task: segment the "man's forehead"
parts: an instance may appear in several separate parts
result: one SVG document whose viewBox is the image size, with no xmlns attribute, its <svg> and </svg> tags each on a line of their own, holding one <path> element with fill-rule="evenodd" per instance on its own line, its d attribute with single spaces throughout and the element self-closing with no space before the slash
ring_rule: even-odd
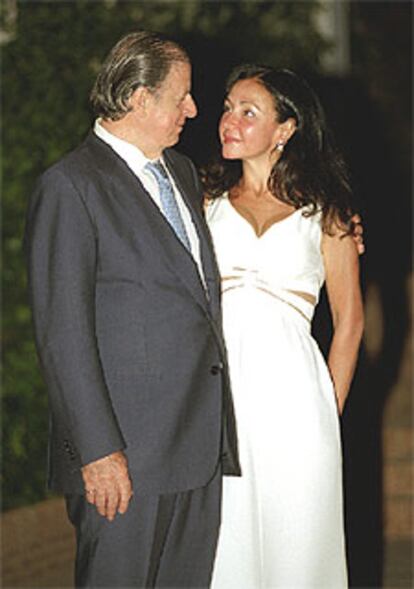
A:
<svg viewBox="0 0 414 589">
<path fill-rule="evenodd" d="M 191 68 L 189 64 L 185 62 L 174 62 L 171 66 L 169 71 L 167 75 L 161 85 L 160 88 L 161 91 L 167 91 L 169 90 L 179 94 L 185 90 L 189 92 L 191 88 Z"/>
<path fill-rule="evenodd" d="M 173 61 L 167 74 L 166 79 L 170 78 L 185 77 L 191 77 L 191 67 L 189 62 L 179 61 Z"/>
</svg>

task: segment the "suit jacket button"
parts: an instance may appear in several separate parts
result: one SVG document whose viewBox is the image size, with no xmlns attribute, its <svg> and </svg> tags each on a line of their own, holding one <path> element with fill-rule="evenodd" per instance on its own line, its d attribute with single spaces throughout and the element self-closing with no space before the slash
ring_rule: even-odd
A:
<svg viewBox="0 0 414 589">
<path fill-rule="evenodd" d="M 216 375 L 220 373 L 223 369 L 223 365 L 221 362 L 217 364 L 212 366 L 210 370 L 210 371 L 212 375 Z"/>
</svg>

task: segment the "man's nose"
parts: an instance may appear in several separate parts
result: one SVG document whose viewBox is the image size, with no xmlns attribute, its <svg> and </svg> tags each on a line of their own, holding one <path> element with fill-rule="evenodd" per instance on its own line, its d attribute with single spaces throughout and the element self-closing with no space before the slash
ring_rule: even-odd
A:
<svg viewBox="0 0 414 589">
<path fill-rule="evenodd" d="M 191 94 L 188 94 L 188 95 L 185 100 L 184 109 L 185 116 L 188 118 L 194 118 L 197 114 L 197 107 L 193 98 Z"/>
</svg>

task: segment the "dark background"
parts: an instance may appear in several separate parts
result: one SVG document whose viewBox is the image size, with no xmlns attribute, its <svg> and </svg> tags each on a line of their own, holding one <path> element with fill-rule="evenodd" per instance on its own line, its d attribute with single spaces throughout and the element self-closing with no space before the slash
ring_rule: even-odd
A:
<svg viewBox="0 0 414 589">
<path fill-rule="evenodd" d="M 27 200 L 37 175 L 83 139 L 93 120 L 87 97 L 101 60 L 120 36 L 139 28 L 162 31 L 174 37 L 188 49 L 194 65 L 193 94 L 200 110 L 197 119 L 188 123 L 178 147 L 200 165 L 207 160 L 216 141 L 216 127 L 221 107 L 223 82 L 231 66 L 245 60 L 292 68 L 305 76 L 317 90 L 351 170 L 363 220 L 367 250 L 361 261 L 364 290 L 375 285 L 381 311 L 381 345 L 372 355 L 362 348 L 359 367 L 343 420 L 348 544 L 352 587 L 380 587 L 382 559 L 382 473 L 381 436 L 384 405 L 399 373 L 403 347 L 409 327 L 409 303 L 407 299 L 407 281 L 411 266 L 411 65 L 412 4 L 408 1 L 370 2 L 349 2 L 351 55 L 350 72 L 344 76 L 324 74 L 323 59 L 330 46 L 314 24 L 320 1 L 221 2 L 182 1 L 178 2 L 92 1 L 16 2 L 5 0 L 2 15 L 2 47 L 3 285 L 3 490 L 2 503 L 5 510 L 46 498 L 45 477 L 47 426 L 47 401 L 35 354 L 26 291 L 26 279 L 21 244 Z M 323 299 L 315 323 L 315 332 L 324 350 L 331 330 Z"/>
</svg>

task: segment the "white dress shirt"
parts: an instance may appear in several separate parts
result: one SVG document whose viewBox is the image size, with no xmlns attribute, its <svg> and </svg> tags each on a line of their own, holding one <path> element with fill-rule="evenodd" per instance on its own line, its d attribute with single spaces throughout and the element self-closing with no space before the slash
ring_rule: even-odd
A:
<svg viewBox="0 0 414 589">
<path fill-rule="evenodd" d="M 96 119 L 94 126 L 94 133 L 112 148 L 125 162 L 131 170 L 139 179 L 155 203 L 163 214 L 157 181 L 151 172 L 145 169 L 146 164 L 152 161 L 145 156 L 139 148 L 132 144 L 115 136 L 104 128 L 100 123 L 100 119 Z M 182 196 L 168 170 L 162 157 L 160 159 L 164 165 L 171 183 L 190 243 L 191 253 L 197 266 L 203 284 L 205 287 L 205 282 L 203 269 L 201 261 L 199 240 L 197 231 L 192 220 L 190 212 Z"/>
</svg>

